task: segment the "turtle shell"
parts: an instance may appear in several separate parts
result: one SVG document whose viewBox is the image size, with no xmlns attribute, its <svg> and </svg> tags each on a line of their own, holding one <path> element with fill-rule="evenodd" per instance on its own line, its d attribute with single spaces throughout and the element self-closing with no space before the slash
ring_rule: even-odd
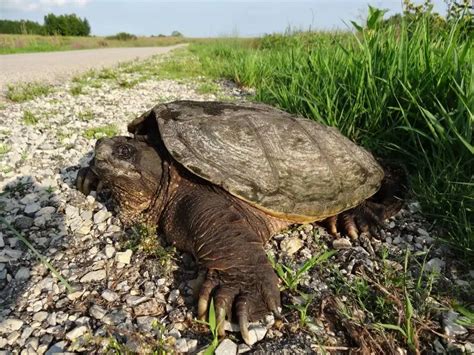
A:
<svg viewBox="0 0 474 355">
<path fill-rule="evenodd" d="M 286 220 L 300 223 L 320 220 L 356 206 L 379 190 L 385 172 L 370 153 L 345 137 L 336 129 L 305 118 L 295 116 L 267 105 L 244 103 L 178 101 L 170 103 L 158 105 L 148 112 L 134 120 L 128 127 L 129 131 L 136 134 L 152 136 L 159 134 L 166 148 L 173 158 L 194 174 L 213 183 L 270 214 Z"/>
</svg>

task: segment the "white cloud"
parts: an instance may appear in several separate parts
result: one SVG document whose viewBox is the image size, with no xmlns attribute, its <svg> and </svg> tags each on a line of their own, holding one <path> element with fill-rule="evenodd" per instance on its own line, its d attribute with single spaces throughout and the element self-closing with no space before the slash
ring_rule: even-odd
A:
<svg viewBox="0 0 474 355">
<path fill-rule="evenodd" d="M 86 5 L 92 0 L 0 0 L 1 4 L 0 7 L 0 11 L 5 10 L 27 11 L 31 11 L 44 10 L 67 6 L 72 6 L 81 7 Z"/>
</svg>

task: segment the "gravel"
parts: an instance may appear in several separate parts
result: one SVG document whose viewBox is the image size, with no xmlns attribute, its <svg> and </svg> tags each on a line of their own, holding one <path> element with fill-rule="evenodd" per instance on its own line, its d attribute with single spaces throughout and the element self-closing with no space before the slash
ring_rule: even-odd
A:
<svg viewBox="0 0 474 355">
<path fill-rule="evenodd" d="M 6 89 L 7 85 L 19 82 L 30 82 L 35 81 L 48 82 L 52 84 L 57 84 L 65 81 L 73 76 L 91 69 L 99 69 L 108 66 L 115 65 L 120 62 L 132 60 L 138 58 L 142 59 L 154 55 L 166 53 L 176 48 L 185 46 L 182 44 L 178 45 L 165 47 L 143 47 L 121 48 L 109 48 L 54 52 L 0 55 L 0 66 L 2 69 L 0 73 L 0 93 Z"/>
<path fill-rule="evenodd" d="M 0 192 L 0 214 L 27 237 L 30 241 L 68 281 L 75 290 L 71 293 L 5 228 L 0 230 L 0 348 L 17 354 L 23 349 L 25 353 L 102 352 L 114 337 L 134 352 L 147 352 L 151 347 L 182 352 L 196 352 L 206 348 L 211 340 L 208 329 L 193 320 L 196 312 L 192 286 L 197 267 L 191 256 L 165 248 L 161 240 L 152 250 L 162 250 L 161 255 L 151 255 L 133 243 L 133 233 L 123 226 L 107 196 L 84 196 L 73 187 L 78 169 L 91 161 L 95 139 L 83 136 L 86 129 L 114 123 L 121 134 L 126 134 L 126 126 L 129 121 L 158 103 L 177 99 L 214 100 L 223 96 L 234 99 L 245 99 L 246 92 L 227 83 L 222 83 L 220 95 L 196 93 L 197 82 L 149 79 L 128 90 L 105 80 L 100 88 L 87 88 L 87 94 L 74 96 L 69 93 L 70 83 L 66 83 L 52 94 L 23 103 L 10 103 L 0 111 L 0 140 L 9 149 L 0 156 Z M 335 270 L 350 281 L 363 267 L 372 272 L 379 272 L 381 263 L 397 271 L 404 271 L 398 257 L 407 249 L 417 253 L 429 253 L 426 265 L 434 271 L 443 273 L 443 281 L 460 289 L 471 284 L 474 270 L 466 277 L 457 271 L 446 250 L 435 244 L 435 233 L 424 219 L 416 202 L 412 202 L 385 225 L 378 240 L 363 236 L 355 242 L 344 238 L 334 240 L 324 229 L 316 225 L 304 225 L 275 236 L 265 247 L 276 261 L 296 268 L 325 249 L 333 248 L 339 250 L 327 268 L 316 267 L 302 277 L 300 286 L 315 299 L 321 300 L 335 281 L 329 270 Z M 319 343 L 347 346 L 347 337 L 342 328 L 334 332 L 312 311 L 307 314 L 308 329 L 301 331 L 296 309 L 283 309 L 286 316 L 283 320 L 268 316 L 262 321 L 251 325 L 252 347 L 243 344 L 235 324 L 225 324 L 230 334 L 216 349 L 216 354 L 232 354 L 248 352 L 306 353 L 316 351 Z M 437 340 L 436 346 L 445 350 L 458 346 L 469 349 L 474 339 L 466 338 L 467 329 L 455 323 L 459 315 L 446 312 L 439 320 L 439 326 L 449 338 Z M 284 291 L 282 300 L 284 304 L 304 305 L 304 300 Z M 33 126 L 24 124 L 22 117 L 26 110 L 38 116 L 39 122 Z M 83 112 L 90 112 L 94 118 L 88 121 L 81 119 Z M 387 250 L 389 257 L 381 262 L 381 250 Z M 458 341 L 457 336 L 464 336 L 463 345 Z"/>
</svg>

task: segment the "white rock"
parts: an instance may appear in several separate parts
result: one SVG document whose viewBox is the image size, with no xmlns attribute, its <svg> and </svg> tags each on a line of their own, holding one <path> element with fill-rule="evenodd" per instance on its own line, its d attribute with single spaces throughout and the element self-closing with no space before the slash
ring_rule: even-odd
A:
<svg viewBox="0 0 474 355">
<path fill-rule="evenodd" d="M 105 249 L 105 253 L 106 257 L 110 259 L 111 258 L 115 255 L 115 249 L 112 245 L 108 244 L 109 245 L 106 245 Z"/>
<path fill-rule="evenodd" d="M 79 326 L 70 331 L 65 335 L 67 339 L 72 340 L 76 339 L 80 337 L 85 334 L 88 330 L 87 326 Z"/>
<path fill-rule="evenodd" d="M 333 247 L 338 250 L 344 249 L 348 249 L 352 247 L 352 244 L 350 240 L 345 238 L 338 238 L 333 241 Z"/>
<path fill-rule="evenodd" d="M 131 249 L 127 249 L 126 251 L 122 252 L 117 252 L 115 256 L 115 261 L 120 262 L 124 264 L 130 264 L 131 258 L 133 253 Z"/>
<path fill-rule="evenodd" d="M 175 348 L 178 353 L 186 353 L 189 351 L 186 339 L 182 338 L 178 339 L 177 339 L 175 344 Z"/>
<path fill-rule="evenodd" d="M 267 332 L 267 328 L 262 326 L 256 326 L 254 327 L 249 327 L 249 345 L 252 345 L 261 340 L 264 338 Z"/>
<path fill-rule="evenodd" d="M 99 224 L 105 221 L 111 217 L 111 213 L 106 210 L 101 210 L 94 214 L 94 222 L 95 224 Z"/>
<path fill-rule="evenodd" d="M 102 269 L 103 270 L 100 270 L 92 271 L 84 275 L 80 280 L 80 282 L 89 282 L 100 281 L 106 278 L 106 271 Z"/>
<path fill-rule="evenodd" d="M 48 312 L 44 311 L 40 311 L 40 312 L 35 313 L 32 318 L 35 321 L 39 322 L 43 322 L 48 316 Z"/>
<path fill-rule="evenodd" d="M 0 232 L 0 248 L 3 248 L 5 245 L 3 237 L 3 236 Z"/>
<path fill-rule="evenodd" d="M 198 340 L 196 339 L 187 339 L 187 343 L 188 351 L 189 353 L 193 353 L 196 352 L 198 345 Z"/>
<path fill-rule="evenodd" d="M 294 254 L 300 249 L 302 248 L 304 244 L 302 240 L 297 237 L 290 237 L 282 240 L 280 244 L 280 248 L 281 248 L 283 252 L 290 256 Z"/>
<path fill-rule="evenodd" d="M 3 334 L 7 334 L 11 332 L 19 330 L 23 325 L 25 323 L 21 320 L 12 318 L 8 318 L 0 322 L 0 333 Z"/>
<path fill-rule="evenodd" d="M 228 339 L 224 339 L 219 345 L 216 349 L 214 354 L 217 355 L 235 355 L 237 352 L 237 346 L 232 340 Z"/>
<path fill-rule="evenodd" d="M 239 344 L 238 349 L 238 354 L 246 353 L 250 351 L 251 350 L 251 346 L 250 348 L 247 344 Z"/>
</svg>

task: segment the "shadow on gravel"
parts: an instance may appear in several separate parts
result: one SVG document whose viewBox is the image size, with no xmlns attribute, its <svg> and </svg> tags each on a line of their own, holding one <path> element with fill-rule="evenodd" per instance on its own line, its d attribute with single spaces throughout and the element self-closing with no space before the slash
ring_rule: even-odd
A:
<svg viewBox="0 0 474 355">
<path fill-rule="evenodd" d="M 1 225 L 0 240 L 0 349 L 10 350 L 21 349 L 44 353 L 67 351 L 94 352 L 109 349 L 142 353 L 151 350 L 168 351 L 178 344 L 182 350 L 196 351 L 198 345 L 206 345 L 209 341 L 208 334 L 193 319 L 194 295 L 187 283 L 196 276 L 196 266 L 191 256 L 179 253 L 161 245 L 155 233 L 139 225 L 125 229 L 113 213 L 113 203 L 104 192 L 97 200 L 92 196 L 85 196 L 73 187 L 79 165 L 61 169 L 61 181 L 38 183 L 32 176 L 24 176 L 9 183 L 0 196 L 0 216 L 31 243 L 37 252 L 41 253 L 67 281 L 73 289 L 71 293 L 52 273 L 16 236 L 6 225 Z M 84 166 L 91 157 L 86 155 L 80 162 Z"/>
</svg>

